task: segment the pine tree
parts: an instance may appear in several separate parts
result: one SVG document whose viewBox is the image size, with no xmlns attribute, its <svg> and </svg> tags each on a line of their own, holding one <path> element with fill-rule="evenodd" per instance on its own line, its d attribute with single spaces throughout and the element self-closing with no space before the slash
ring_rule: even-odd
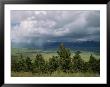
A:
<svg viewBox="0 0 110 87">
<path fill-rule="evenodd" d="M 32 63 L 30 58 L 28 56 L 25 60 L 25 71 L 32 71 L 33 69 Z"/>
<path fill-rule="evenodd" d="M 17 58 L 16 60 L 15 56 L 12 55 L 11 58 L 11 71 L 15 71 L 16 73 L 17 69 L 16 71 L 17 67 Z"/>
<path fill-rule="evenodd" d="M 71 59 L 70 55 L 71 57 L 71 53 L 69 49 L 64 47 L 64 45 L 65 44 L 61 43 L 59 48 L 57 52 L 60 57 L 60 61 L 59 59 L 61 69 L 65 72 L 68 72 L 70 68 Z"/>
<path fill-rule="evenodd" d="M 39 73 L 40 72 L 44 73 L 43 72 L 45 67 L 45 61 L 41 54 L 37 54 L 36 57 L 34 64 L 35 70 L 35 71 Z"/>
<path fill-rule="evenodd" d="M 21 53 L 20 58 L 19 57 L 16 63 L 16 70 L 19 71 L 25 71 L 25 60 L 22 55 Z"/>
<path fill-rule="evenodd" d="M 73 68 L 74 72 L 80 72 L 78 71 L 82 72 L 84 69 L 84 62 L 81 58 L 80 53 L 82 52 L 78 51 L 74 53 L 76 54 L 75 55 L 73 61 Z"/>
<path fill-rule="evenodd" d="M 49 59 L 49 67 L 48 65 L 49 69 L 50 73 L 51 73 L 57 70 L 58 66 L 59 68 L 58 61 L 58 57 L 57 56 L 53 56 L 53 57 Z"/>
<path fill-rule="evenodd" d="M 100 73 L 100 59 L 98 60 L 91 54 L 89 62 L 89 71 L 97 72 Z"/>
</svg>

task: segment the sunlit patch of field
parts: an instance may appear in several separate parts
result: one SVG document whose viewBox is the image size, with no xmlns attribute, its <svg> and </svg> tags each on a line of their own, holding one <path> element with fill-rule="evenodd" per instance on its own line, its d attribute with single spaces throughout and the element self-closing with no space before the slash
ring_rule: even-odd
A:
<svg viewBox="0 0 110 87">
<path fill-rule="evenodd" d="M 81 52 L 83 53 L 80 54 L 81 58 L 85 61 L 89 61 L 90 56 L 91 54 L 97 59 L 101 58 L 100 57 L 100 55 L 97 55 L 92 52 L 82 51 Z M 75 54 L 76 53 L 72 53 L 72 58 Z"/>
</svg>

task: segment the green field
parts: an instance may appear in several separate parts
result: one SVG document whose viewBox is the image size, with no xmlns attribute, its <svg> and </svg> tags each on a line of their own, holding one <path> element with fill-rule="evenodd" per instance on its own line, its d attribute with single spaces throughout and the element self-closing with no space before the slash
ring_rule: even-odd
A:
<svg viewBox="0 0 110 87">
<path fill-rule="evenodd" d="M 16 72 L 12 71 L 11 74 L 12 77 L 37 77 L 42 76 L 40 77 L 44 76 L 43 77 L 49 76 L 54 77 L 94 77 L 101 76 L 97 73 L 89 72 L 81 73 L 83 72 L 71 73 L 65 73 L 61 71 L 56 71 L 51 74 L 52 75 L 46 74 L 42 74 L 29 72 L 25 72 L 21 71 L 22 72 Z M 53 57 L 51 56 L 58 56 L 57 52 L 55 51 L 44 51 L 35 49 L 21 48 L 12 48 L 11 52 L 12 60 L 16 60 L 21 57 L 20 56 L 22 53 L 23 58 L 29 57 L 33 60 L 31 61 L 35 60 L 36 56 L 36 53 L 38 53 L 42 54 L 43 58 L 47 61 L 50 60 L 48 59 Z M 83 51 L 81 51 L 81 55 L 80 53 L 82 59 L 86 62 L 88 62 L 90 58 L 91 53 L 96 59 L 98 59 L 100 58 L 100 55 L 93 52 Z M 71 51 L 71 57 L 72 59 L 75 54 L 74 51 Z"/>
<path fill-rule="evenodd" d="M 37 56 L 36 55 L 37 52 L 42 54 L 42 55 L 45 59 L 46 60 L 47 60 L 53 56 L 57 56 L 57 54 L 58 56 L 57 51 L 48 51 L 36 50 L 25 48 L 12 48 L 11 55 L 16 56 L 16 58 L 20 56 L 22 53 L 23 57 L 27 57 L 27 56 L 33 59 Z M 95 52 L 81 51 L 81 55 L 80 53 L 82 59 L 85 61 L 88 61 L 90 57 L 91 54 L 97 59 L 101 58 L 100 57 L 100 55 L 98 54 L 93 53 Z M 74 51 L 71 51 L 71 56 L 72 58 L 75 54 Z"/>
</svg>

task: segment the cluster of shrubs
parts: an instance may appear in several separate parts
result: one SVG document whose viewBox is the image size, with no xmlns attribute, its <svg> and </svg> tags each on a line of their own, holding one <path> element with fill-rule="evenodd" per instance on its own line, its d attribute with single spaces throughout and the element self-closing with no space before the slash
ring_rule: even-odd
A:
<svg viewBox="0 0 110 87">
<path fill-rule="evenodd" d="M 44 59 L 42 55 L 38 53 L 37 52 L 36 57 L 34 60 L 30 60 L 32 59 L 28 57 L 27 58 L 23 58 L 22 54 L 20 58 L 19 57 L 17 61 L 12 61 L 11 66 L 11 70 L 17 72 L 22 71 L 36 73 L 43 73 L 50 74 L 55 71 L 59 70 L 64 72 L 67 73 L 72 72 L 70 73 L 79 72 L 89 72 L 100 73 L 100 59 L 96 59 L 93 55 L 90 55 L 90 58 L 88 62 L 86 62 L 81 58 L 80 53 L 82 52 L 78 51 L 77 51 L 73 57 L 74 58 L 71 58 L 71 54 L 70 49 L 64 47 L 63 42 L 59 47 L 58 52 L 57 50 L 58 56 L 54 56 L 47 61 Z"/>
</svg>

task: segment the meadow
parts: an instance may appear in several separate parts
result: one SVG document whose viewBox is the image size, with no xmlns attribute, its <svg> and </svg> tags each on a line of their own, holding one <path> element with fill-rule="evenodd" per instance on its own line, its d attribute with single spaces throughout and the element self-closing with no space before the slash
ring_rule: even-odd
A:
<svg viewBox="0 0 110 87">
<path fill-rule="evenodd" d="M 27 56 L 33 59 L 35 59 L 36 55 L 36 53 L 41 53 L 44 58 L 44 59 L 48 61 L 50 57 L 51 58 L 53 56 L 57 56 L 57 50 L 41 51 L 43 50 L 36 49 L 22 48 L 12 48 L 11 55 L 17 57 L 14 59 L 19 58 L 20 55 L 22 54 L 23 57 L 27 57 Z M 93 52 L 85 51 L 81 51 L 81 54 L 80 54 L 83 60 L 85 61 L 89 61 L 90 55 L 93 54 L 96 59 L 100 59 L 100 55 Z M 75 54 L 75 51 L 71 51 L 71 56 L 72 58 Z"/>
</svg>

